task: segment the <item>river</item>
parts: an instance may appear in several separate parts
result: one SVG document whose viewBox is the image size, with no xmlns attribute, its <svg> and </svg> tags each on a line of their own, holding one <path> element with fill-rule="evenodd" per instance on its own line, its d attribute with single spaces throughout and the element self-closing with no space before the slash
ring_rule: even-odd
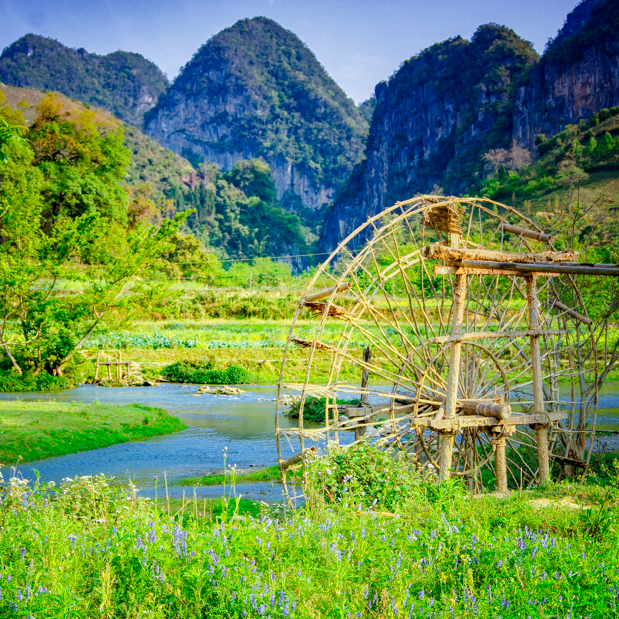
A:
<svg viewBox="0 0 619 619">
<path fill-rule="evenodd" d="M 245 394 L 234 396 L 212 395 L 194 396 L 198 388 L 194 385 L 161 384 L 155 387 L 111 388 L 84 385 L 68 391 L 40 393 L 0 394 L 0 399 L 45 400 L 114 403 L 118 404 L 139 403 L 163 408 L 184 421 L 188 429 L 178 433 L 20 465 L 19 470 L 24 477 L 34 478 L 33 468 L 39 472 L 42 481 L 59 481 L 65 477 L 100 474 L 133 480 L 139 487 L 152 490 L 158 477 L 157 485 L 161 488 L 165 474 L 170 482 L 189 477 L 197 477 L 220 471 L 224 466 L 223 450 L 227 447 L 226 464 L 245 469 L 255 466 L 267 466 L 277 463 L 274 434 L 274 401 L 277 391 L 275 386 L 243 386 Z M 619 383 L 606 384 L 601 391 L 597 429 L 619 432 Z M 271 498 L 272 491 L 267 491 L 264 484 L 252 484 L 250 488 L 239 487 L 239 491 L 255 495 L 257 486 Z M 613 450 L 619 448 L 619 436 L 611 436 L 603 438 Z M 285 455 L 292 455 L 298 451 L 298 445 L 285 445 Z M 204 489 L 200 490 L 200 497 L 216 494 L 219 489 Z M 283 427 L 295 423 L 282 416 L 280 422 Z M 12 472 L 5 468 L 2 472 L 5 477 Z"/>
</svg>

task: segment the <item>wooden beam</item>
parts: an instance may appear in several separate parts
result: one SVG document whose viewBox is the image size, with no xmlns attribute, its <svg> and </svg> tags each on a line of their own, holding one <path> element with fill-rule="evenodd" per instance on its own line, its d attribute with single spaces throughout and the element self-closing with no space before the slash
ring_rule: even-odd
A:
<svg viewBox="0 0 619 619">
<path fill-rule="evenodd" d="M 311 294 L 306 296 L 303 300 L 305 302 L 318 302 L 330 297 L 333 293 L 338 294 L 349 290 L 353 285 L 349 282 Z"/>
<path fill-rule="evenodd" d="M 540 231 L 535 231 L 520 227 L 510 224 L 503 222 L 501 226 L 504 231 L 528 238 L 529 238 L 543 242 L 549 242 L 551 238 L 550 235 Z"/>
</svg>

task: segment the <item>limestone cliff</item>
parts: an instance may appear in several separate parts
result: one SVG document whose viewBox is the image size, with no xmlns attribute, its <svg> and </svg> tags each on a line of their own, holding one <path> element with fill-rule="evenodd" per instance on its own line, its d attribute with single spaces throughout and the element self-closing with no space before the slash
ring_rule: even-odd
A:
<svg viewBox="0 0 619 619">
<path fill-rule="evenodd" d="M 536 135 L 543 134 L 547 139 L 560 132 L 568 124 L 576 124 L 582 119 L 587 119 L 602 109 L 619 105 L 619 5 L 617 1 L 588 0 L 583 2 L 569 15 L 563 28 L 549 45 L 540 62 L 532 71 L 516 93 L 513 116 L 514 135 L 520 144 L 534 152 Z"/>
<path fill-rule="evenodd" d="M 329 249 L 366 219 L 397 200 L 441 187 L 450 193 L 462 192 L 471 183 L 470 179 L 483 174 L 484 164 L 481 154 L 490 148 L 506 145 L 511 129 L 506 122 L 508 108 L 515 85 L 537 58 L 529 43 L 521 39 L 510 29 L 494 25 L 479 27 L 471 42 L 459 37 L 433 46 L 407 61 L 389 81 L 378 85 L 375 93 L 377 102 L 367 145 L 367 160 L 356 169 L 347 186 L 327 213 L 322 239 L 322 248 Z"/>
<path fill-rule="evenodd" d="M 193 161 L 207 160 L 216 163 L 224 170 L 229 170 L 238 160 L 261 157 L 270 165 L 280 199 L 292 190 L 306 209 L 318 210 L 331 201 L 362 155 L 367 123 L 355 105 L 328 75 L 312 53 L 295 35 L 265 17 L 239 21 L 209 40 L 182 70 L 164 99 L 148 114 L 146 132 L 162 144 Z"/>
<path fill-rule="evenodd" d="M 488 164 L 484 156 L 490 149 L 523 147 L 536 158 L 536 137 L 541 134 L 548 138 L 603 109 L 619 105 L 619 0 L 584 0 L 569 14 L 563 27 L 539 60 L 529 45 L 505 27 L 482 26 L 470 42 L 457 38 L 434 46 L 407 61 L 388 82 L 379 84 L 376 89 L 377 105 L 370 130 L 365 161 L 356 168 L 346 186 L 328 210 L 321 240 L 324 250 L 332 249 L 366 219 L 396 201 L 421 193 L 439 191 L 452 194 L 477 191 L 488 172 Z"/>
</svg>

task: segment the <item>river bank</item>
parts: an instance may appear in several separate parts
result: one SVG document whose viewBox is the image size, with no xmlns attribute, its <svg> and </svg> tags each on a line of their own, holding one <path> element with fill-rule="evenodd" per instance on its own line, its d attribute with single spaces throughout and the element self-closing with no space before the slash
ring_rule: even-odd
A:
<svg viewBox="0 0 619 619">
<path fill-rule="evenodd" d="M 7 465 L 37 461 L 55 457 L 108 447 L 114 445 L 156 436 L 166 435 L 186 429 L 186 424 L 163 409 L 140 404 L 123 405 L 60 401 L 36 401 L 21 399 L 0 401 L 0 462 Z"/>
</svg>

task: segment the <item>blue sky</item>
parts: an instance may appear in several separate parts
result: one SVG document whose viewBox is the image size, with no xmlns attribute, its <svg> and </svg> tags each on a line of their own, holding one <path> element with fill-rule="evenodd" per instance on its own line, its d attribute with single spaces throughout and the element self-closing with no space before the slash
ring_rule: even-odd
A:
<svg viewBox="0 0 619 619">
<path fill-rule="evenodd" d="M 212 36 L 239 19 L 263 15 L 273 19 L 299 36 L 348 95 L 358 103 L 372 95 L 375 84 L 391 75 L 404 60 L 430 45 L 456 35 L 470 38 L 480 24 L 492 22 L 511 27 L 522 37 L 532 42 L 540 54 L 548 38 L 554 36 L 578 0 L 294 0 L 86 0 L 0 0 L 0 46 L 4 48 L 18 38 L 30 32 L 53 38 L 70 47 L 82 47 L 90 52 L 103 54 L 118 50 L 138 52 L 154 62 L 172 79 L 198 48 Z"/>
</svg>

